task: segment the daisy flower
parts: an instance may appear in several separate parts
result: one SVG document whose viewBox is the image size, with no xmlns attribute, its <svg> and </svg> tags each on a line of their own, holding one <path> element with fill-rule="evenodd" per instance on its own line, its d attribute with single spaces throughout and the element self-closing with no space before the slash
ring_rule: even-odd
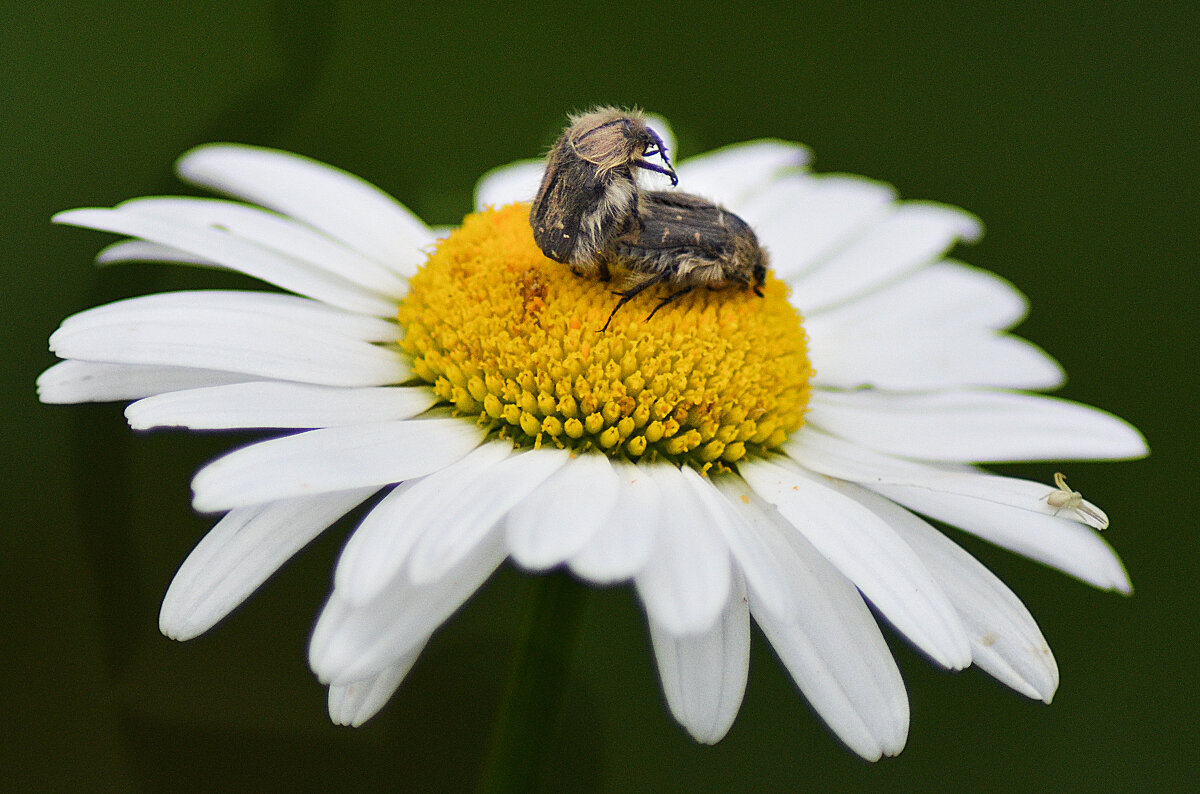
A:
<svg viewBox="0 0 1200 794">
<path fill-rule="evenodd" d="M 224 515 L 182 564 L 161 605 L 161 631 L 180 641 L 206 632 L 319 533 L 367 500 L 374 500 L 341 552 L 331 593 L 316 623 L 308 653 L 336 723 L 361 725 L 387 702 L 433 634 L 508 558 L 534 574 L 563 567 L 588 584 L 632 583 L 644 607 L 667 705 L 680 724 L 700 743 L 722 739 L 738 711 L 747 677 L 752 616 L 813 708 L 845 745 L 867 760 L 901 752 L 910 723 L 907 693 L 871 607 L 936 665 L 954 671 L 974 664 L 1024 696 L 1050 702 L 1058 683 L 1057 667 L 1041 631 L 1015 594 L 927 519 L 943 522 L 1108 590 L 1131 590 L 1115 551 L 1096 532 L 1108 519 L 1076 493 L 979 469 L 990 462 L 1136 458 L 1148 452 L 1140 433 L 1108 412 L 1031 392 L 1060 386 L 1064 373 L 1045 352 L 1007 332 L 1027 313 L 1025 298 L 1003 279 L 944 256 L 982 231 L 974 216 L 941 204 L 899 200 L 891 187 L 865 178 L 810 173 L 804 147 L 766 139 L 678 162 L 679 189 L 720 202 L 752 224 L 772 260 L 764 293 L 697 290 L 644 319 L 668 288 L 654 288 L 627 306 L 599 333 L 615 301 L 609 285 L 578 277 L 537 250 L 527 218 L 543 165 L 533 160 L 496 170 L 479 182 L 476 212 L 443 239 L 393 198 L 348 173 L 292 154 L 244 145 L 207 145 L 187 153 L 177 164 L 181 179 L 237 199 L 154 197 L 59 214 L 55 221 L 123 235 L 99 254 L 100 263 L 146 260 L 238 270 L 289 292 L 189 291 L 141 296 L 66 318 L 49 343 L 62 361 L 40 376 L 39 394 L 48 403 L 132 400 L 125 413 L 132 428 L 265 429 L 280 431 L 207 464 L 193 479 L 195 509 Z"/>
</svg>

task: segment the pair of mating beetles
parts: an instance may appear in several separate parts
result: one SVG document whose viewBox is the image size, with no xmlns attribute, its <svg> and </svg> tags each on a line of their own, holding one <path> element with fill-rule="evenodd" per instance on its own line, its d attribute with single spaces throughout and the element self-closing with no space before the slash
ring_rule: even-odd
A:
<svg viewBox="0 0 1200 794">
<path fill-rule="evenodd" d="M 749 286 L 761 297 L 768 261 L 752 230 L 741 218 L 707 199 L 679 192 L 643 190 L 637 185 L 634 169 L 643 169 L 667 175 L 673 186 L 679 183 L 662 140 L 646 123 L 640 112 L 600 107 L 574 118 L 548 154 L 545 173 L 531 208 L 530 221 L 536 243 L 547 257 L 569 265 L 577 275 L 610 280 L 610 264 L 621 265 L 628 271 L 619 300 L 601 331 L 606 330 L 617 310 L 647 288 L 663 282 L 674 288 L 646 318 L 700 286 L 715 290 L 735 285 Z M 657 155 L 663 166 L 648 161 Z"/>
</svg>

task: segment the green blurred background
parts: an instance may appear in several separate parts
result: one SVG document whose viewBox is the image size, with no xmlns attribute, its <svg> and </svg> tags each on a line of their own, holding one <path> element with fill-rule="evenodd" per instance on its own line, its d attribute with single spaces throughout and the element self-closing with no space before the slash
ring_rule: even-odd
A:
<svg viewBox="0 0 1200 794">
<path fill-rule="evenodd" d="M 1104 593 L 968 538 L 963 541 L 1025 599 L 1057 654 L 1063 680 L 1053 707 L 1026 701 L 973 670 L 944 674 L 890 636 L 908 685 L 913 719 L 907 750 L 897 759 L 865 765 L 830 738 L 757 633 L 746 700 L 730 735 L 715 748 L 696 746 L 672 721 L 661 699 L 641 612 L 627 587 L 591 594 L 561 724 L 548 751 L 547 790 L 1078 790 L 1127 791 L 1193 787 L 1200 768 L 1195 518 L 1197 237 L 1198 15 L 1194 4 L 913 3 L 898 8 L 869 2 L 744 7 L 715 2 L 686 10 L 650 3 L 597 5 L 572 16 L 554 6 L 463 8 L 371 2 L 16 2 L 0 9 L 0 123 L 9 153 L 0 160 L 5 237 L 3 531 L 0 549 L 4 615 L 0 787 L 16 790 L 461 790 L 475 780 L 529 581 L 507 567 L 439 633 L 391 704 L 362 730 L 331 727 L 320 688 L 305 665 L 305 645 L 347 528 L 324 535 L 228 621 L 198 640 L 179 645 L 157 634 L 157 605 L 176 567 L 210 523 L 190 511 L 188 482 L 197 465 L 250 436 L 130 433 L 117 406 L 39 406 L 33 379 L 53 361 L 44 340 L 64 316 L 103 301 L 157 290 L 249 284 L 222 274 L 146 264 L 98 272 L 90 259 L 112 237 L 49 224 L 55 211 L 184 189 L 170 175 L 174 158 L 201 141 L 231 140 L 285 147 L 349 169 L 390 191 L 432 224 L 455 223 L 470 207 L 473 182 L 485 169 L 544 151 L 569 111 L 599 102 L 640 105 L 672 120 L 682 157 L 735 141 L 770 135 L 811 144 L 818 170 L 856 172 L 894 183 L 905 197 L 938 199 L 979 213 L 990 231 L 961 257 L 1013 280 L 1034 304 L 1020 332 L 1058 357 L 1072 377 L 1061 395 L 1105 407 L 1139 425 L 1155 450 L 1146 462 L 1069 465 L 1070 483 L 1104 506 L 1114 521 L 1106 536 L 1122 554 L 1138 590 L 1131 599 Z M 1049 481 L 1056 464 L 1005 467 L 1005 472 Z"/>
</svg>

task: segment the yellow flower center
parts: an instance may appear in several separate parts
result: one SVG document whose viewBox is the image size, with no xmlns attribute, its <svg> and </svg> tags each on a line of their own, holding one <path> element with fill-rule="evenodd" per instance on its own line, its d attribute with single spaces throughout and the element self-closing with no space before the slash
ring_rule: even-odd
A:
<svg viewBox="0 0 1200 794">
<path fill-rule="evenodd" d="M 802 424 L 812 376 L 800 315 L 787 301 L 787 285 L 771 276 L 766 280 L 763 299 L 744 289 L 696 290 L 659 310 L 648 322 L 645 317 L 673 289 L 664 285 L 648 289 L 617 312 L 607 331 L 599 332 L 615 305 L 622 272 L 616 270 L 611 283 L 576 277 L 569 267 L 546 258 L 534 243 L 528 221 L 529 205 L 517 204 L 468 216 L 460 228 L 442 242 L 413 279 L 397 314 L 406 334 L 399 344 L 414 359 L 414 371 L 461 415 L 476 417 L 494 432 L 520 446 L 554 445 L 640 460 L 666 459 L 705 471 L 715 463 L 728 463 L 778 446 Z"/>
</svg>

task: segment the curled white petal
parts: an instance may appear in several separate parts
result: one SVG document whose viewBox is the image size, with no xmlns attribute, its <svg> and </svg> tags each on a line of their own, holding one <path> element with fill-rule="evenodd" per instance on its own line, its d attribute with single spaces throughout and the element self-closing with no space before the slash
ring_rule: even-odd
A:
<svg viewBox="0 0 1200 794">
<path fill-rule="evenodd" d="M 220 267 L 209 258 L 190 253 L 170 246 L 139 239 L 130 239 L 116 242 L 105 247 L 98 253 L 95 260 L 97 265 L 107 265 L 128 262 L 159 262 L 183 264 L 210 267 Z"/>
</svg>

